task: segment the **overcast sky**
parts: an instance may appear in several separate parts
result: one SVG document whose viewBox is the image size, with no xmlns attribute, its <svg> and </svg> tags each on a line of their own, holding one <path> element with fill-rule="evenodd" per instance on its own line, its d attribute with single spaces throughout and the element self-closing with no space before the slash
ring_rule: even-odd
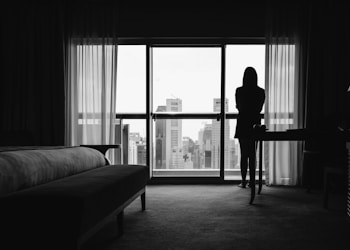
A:
<svg viewBox="0 0 350 250">
<path fill-rule="evenodd" d="M 182 112 L 213 112 L 213 98 L 220 98 L 221 57 L 220 48 L 169 48 L 159 47 L 153 49 L 153 110 L 155 111 L 158 105 L 166 105 L 166 98 L 178 98 L 182 99 Z M 119 46 L 118 55 L 117 112 L 126 113 L 141 113 L 145 112 L 146 74 L 146 57 L 145 46 Z M 226 49 L 226 95 L 229 100 L 229 112 L 236 112 L 234 95 L 236 88 L 242 85 L 242 81 L 244 69 L 248 66 L 252 66 L 257 70 L 258 76 L 258 85 L 264 88 L 265 70 L 265 45 L 228 45 Z M 198 140 L 198 131 L 203 125 L 204 120 L 183 120 L 182 136 L 190 136 L 193 140 Z M 131 132 L 140 132 L 143 137 L 145 134 L 145 124 L 143 120 L 139 122 L 128 120 L 126 122 L 131 124 Z"/>
</svg>

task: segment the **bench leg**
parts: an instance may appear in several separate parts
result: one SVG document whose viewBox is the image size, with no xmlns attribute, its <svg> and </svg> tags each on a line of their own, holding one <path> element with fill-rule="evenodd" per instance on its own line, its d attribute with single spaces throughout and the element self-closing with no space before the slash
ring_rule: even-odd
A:
<svg viewBox="0 0 350 250">
<path fill-rule="evenodd" d="M 141 193 L 141 200 L 142 210 L 143 212 L 146 208 L 146 198 L 145 191 L 142 195 Z"/>
<path fill-rule="evenodd" d="M 122 210 L 117 216 L 118 229 L 121 236 L 122 234 L 123 236 L 123 222 L 124 214 L 124 210 Z"/>
</svg>

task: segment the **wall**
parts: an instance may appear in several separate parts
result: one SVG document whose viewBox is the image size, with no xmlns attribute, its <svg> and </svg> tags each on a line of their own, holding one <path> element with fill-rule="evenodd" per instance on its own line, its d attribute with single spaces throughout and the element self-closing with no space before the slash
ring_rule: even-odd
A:
<svg viewBox="0 0 350 250">
<path fill-rule="evenodd" d="M 120 32 L 121 36 L 132 37 L 134 36 L 139 37 L 157 36 L 164 37 L 249 37 L 260 37 L 264 36 L 265 28 L 264 16 L 265 12 L 264 6 L 261 1 L 253 4 L 247 4 L 250 2 L 242 2 L 229 7 L 217 3 L 206 6 L 189 6 L 179 4 L 175 6 L 164 7 L 156 6 L 147 6 L 143 8 L 139 7 L 125 6 L 121 6 L 120 19 Z"/>
</svg>

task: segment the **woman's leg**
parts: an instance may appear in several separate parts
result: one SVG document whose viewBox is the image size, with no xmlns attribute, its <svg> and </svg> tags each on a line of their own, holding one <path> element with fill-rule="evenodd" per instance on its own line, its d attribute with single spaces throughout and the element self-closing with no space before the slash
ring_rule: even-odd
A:
<svg viewBox="0 0 350 250">
<path fill-rule="evenodd" d="M 249 141 L 245 139 L 239 139 L 239 141 L 241 153 L 240 165 L 242 182 L 242 187 L 245 187 L 246 183 L 246 178 L 248 166 L 249 147 Z"/>
</svg>

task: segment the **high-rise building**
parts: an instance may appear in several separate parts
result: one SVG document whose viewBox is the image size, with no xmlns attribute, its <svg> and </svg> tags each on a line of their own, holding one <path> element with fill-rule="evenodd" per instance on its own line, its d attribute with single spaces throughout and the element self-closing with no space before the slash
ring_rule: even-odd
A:
<svg viewBox="0 0 350 250">
<path fill-rule="evenodd" d="M 239 152 L 239 147 L 235 139 L 230 139 L 230 148 L 229 146 L 230 154 L 230 162 L 229 166 L 225 166 L 225 168 L 231 169 L 235 169 L 239 168 L 238 156 Z"/>
<path fill-rule="evenodd" d="M 129 137 L 128 154 L 128 163 L 131 164 L 136 164 L 138 163 L 138 159 L 137 146 L 142 142 L 142 138 L 138 132 L 129 132 L 128 139 Z"/>
<path fill-rule="evenodd" d="M 167 137 L 166 144 L 166 168 L 175 169 L 180 169 L 184 167 L 183 155 L 182 148 L 182 121 L 178 119 L 170 119 L 166 121 L 166 139 Z M 182 100 L 177 98 L 178 99 L 166 99 L 166 112 L 182 112 Z"/>
<path fill-rule="evenodd" d="M 166 120 L 159 119 L 161 120 L 155 120 L 155 131 L 156 149 L 155 160 L 156 160 L 155 164 L 155 168 L 158 169 L 165 169 L 167 168 L 166 159 L 166 138 L 167 140 L 166 133 Z M 158 106 L 156 112 L 165 112 L 166 110 L 166 106 Z"/>
<path fill-rule="evenodd" d="M 193 169 L 194 167 L 194 156 L 195 144 L 193 140 L 189 137 L 184 137 L 183 140 L 183 150 L 184 168 L 187 169 Z"/>
<path fill-rule="evenodd" d="M 195 169 L 199 169 L 201 168 L 201 164 L 200 157 L 201 157 L 200 150 L 200 145 L 199 145 L 197 140 L 194 147 L 193 160 L 193 168 Z"/>
<path fill-rule="evenodd" d="M 212 122 L 212 150 L 211 167 L 214 169 L 220 169 L 220 140 L 221 122 L 216 120 L 217 119 L 213 119 Z M 230 147 L 229 141 L 230 135 L 230 129 L 229 120 L 227 119 L 225 120 L 224 139 L 224 156 L 225 160 L 224 165 L 229 167 L 230 163 L 230 151 L 229 147 Z M 213 103 L 213 111 L 216 112 L 221 112 L 221 99 L 219 98 L 214 98 Z M 225 102 L 225 112 L 228 112 L 228 100 L 226 97 Z"/>
<path fill-rule="evenodd" d="M 137 147 L 137 164 L 142 165 L 146 165 L 146 146 L 143 142 L 142 144 L 138 144 Z"/>
<path fill-rule="evenodd" d="M 129 141 L 128 154 L 129 152 L 128 157 L 128 164 L 137 164 L 137 142 L 133 140 L 131 140 Z"/>
<path fill-rule="evenodd" d="M 111 160 L 114 163 L 127 163 L 129 162 L 128 158 L 129 144 L 129 124 L 123 124 L 123 120 L 117 120 L 115 124 L 115 143 L 118 144 L 122 145 L 122 150 L 114 150 L 114 153 Z"/>
<path fill-rule="evenodd" d="M 123 163 L 125 163 L 129 162 L 129 157 L 128 153 L 129 149 L 129 145 L 130 125 L 128 124 L 122 124 L 122 140 L 123 158 Z"/>
<path fill-rule="evenodd" d="M 201 168 L 212 168 L 212 124 L 206 124 L 203 130 L 203 133 L 199 133 L 203 135 L 202 136 L 201 141 L 202 141 L 201 146 Z"/>
<path fill-rule="evenodd" d="M 155 147 L 156 154 L 155 158 L 156 162 L 155 164 L 156 169 L 179 169 L 184 168 L 183 150 L 182 139 L 182 121 L 177 119 L 168 119 L 166 120 L 156 120 L 155 125 L 155 140 L 156 138 Z M 166 106 L 158 106 L 156 112 L 182 112 L 182 99 L 166 99 Z"/>
</svg>

